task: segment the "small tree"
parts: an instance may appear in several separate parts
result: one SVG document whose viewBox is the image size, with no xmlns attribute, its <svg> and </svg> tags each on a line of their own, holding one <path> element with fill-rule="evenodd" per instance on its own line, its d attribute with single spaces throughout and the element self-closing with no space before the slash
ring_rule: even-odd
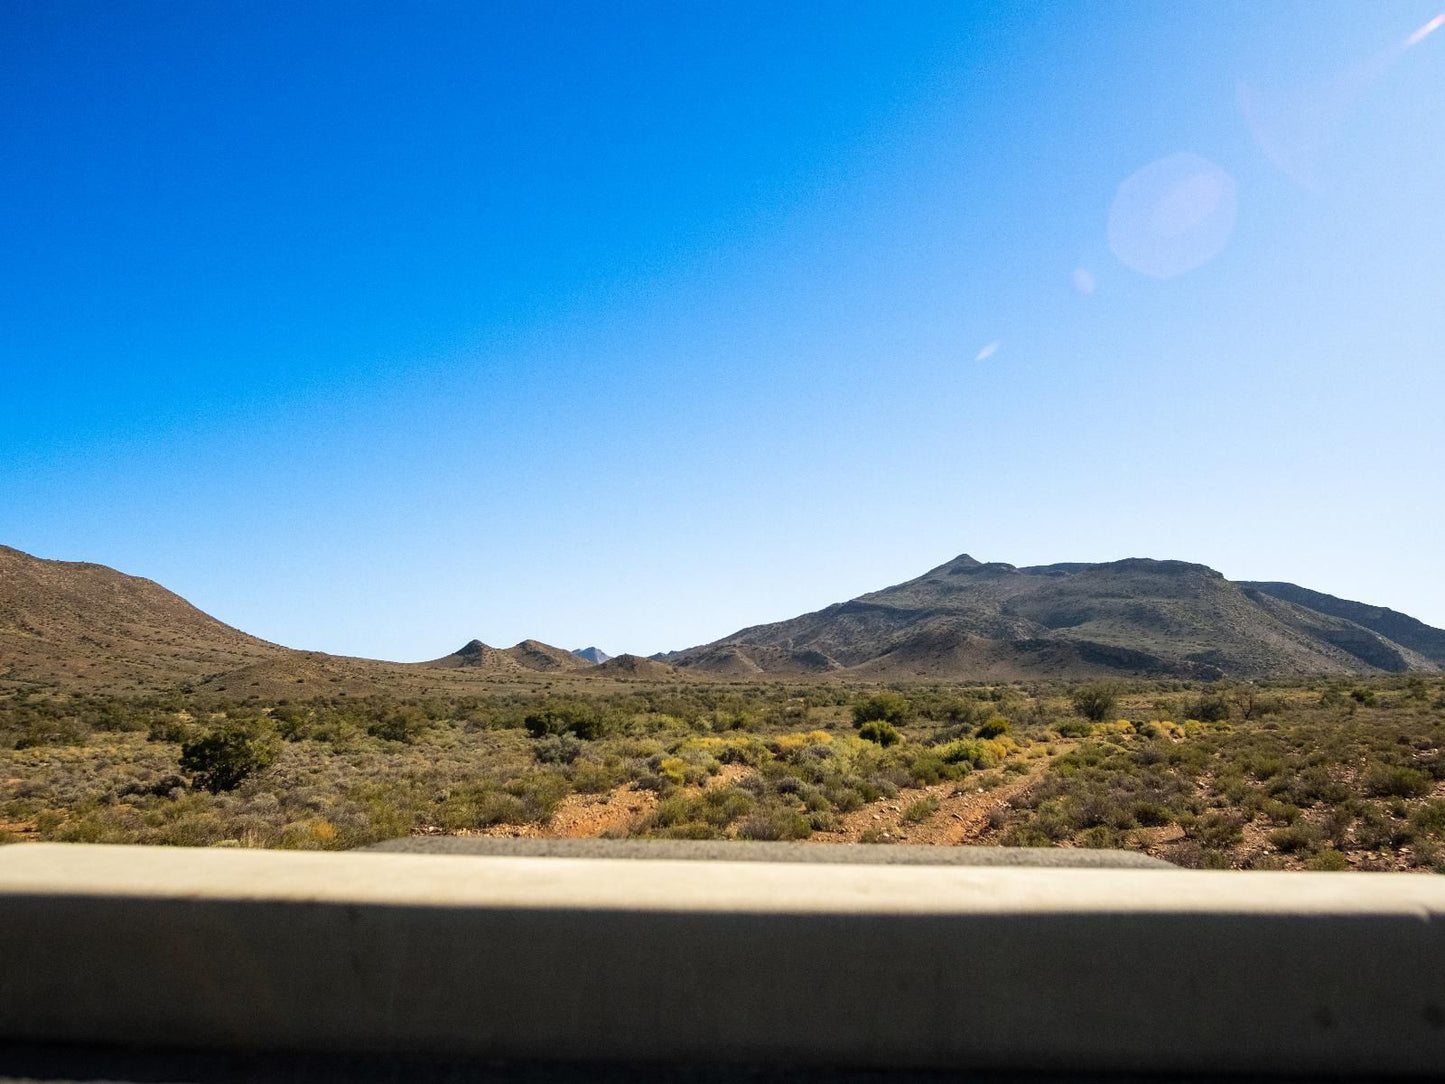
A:
<svg viewBox="0 0 1445 1084">
<path fill-rule="evenodd" d="M 181 744 L 180 768 L 192 774 L 192 784 L 214 793 L 232 790 L 253 773 L 268 768 L 275 760 L 279 752 L 279 744 L 273 732 L 258 720 L 227 722 L 203 735 L 192 738 Z"/>
<path fill-rule="evenodd" d="M 1095 682 L 1078 687 L 1072 694 L 1072 700 L 1075 710 L 1086 719 L 1096 723 L 1105 721 L 1114 713 L 1118 699 L 1118 688 L 1111 683 L 1103 682 Z"/>
</svg>

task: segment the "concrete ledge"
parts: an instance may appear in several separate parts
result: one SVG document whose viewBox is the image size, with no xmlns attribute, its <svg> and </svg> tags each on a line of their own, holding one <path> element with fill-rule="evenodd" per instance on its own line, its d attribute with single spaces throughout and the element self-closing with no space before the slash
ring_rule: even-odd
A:
<svg viewBox="0 0 1445 1084">
<path fill-rule="evenodd" d="M 319 854 L 35 844 L 0 847 L 0 1040 L 290 1052 L 409 1053 L 534 1061 L 790 1065 L 1066 1072 L 1436 1075 L 1445 1059 L 1445 879 L 1411 875 L 1216 873 L 1146 869 L 1057 869 L 378 854 Z"/>
<path fill-rule="evenodd" d="M 823 843 L 716 840 L 623 839 L 555 839 L 492 837 L 423 836 L 390 840 L 360 849 L 366 852 L 426 854 L 707 861 L 729 861 L 846 864 L 1005 866 L 1064 868 L 1099 868 L 1176 869 L 1171 864 L 1136 852 L 1105 849 L 1019 848 L 980 846 L 866 845 Z"/>
</svg>

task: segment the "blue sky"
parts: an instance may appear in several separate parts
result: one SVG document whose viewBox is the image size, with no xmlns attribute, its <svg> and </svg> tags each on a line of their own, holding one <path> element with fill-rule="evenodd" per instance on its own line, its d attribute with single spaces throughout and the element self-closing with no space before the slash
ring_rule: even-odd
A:
<svg viewBox="0 0 1445 1084">
<path fill-rule="evenodd" d="M 650 652 L 687 646 L 909 578 L 959 553 L 1020 564 L 1146 556 L 1200 560 L 1235 578 L 1283 579 L 1445 623 L 1445 371 L 1445 33 L 1428 32 L 1442 2 L 918 4 L 61 4 L 16 0 L 0 9 L 0 542 L 46 557 L 97 561 L 156 579 L 232 625 L 291 646 L 408 660 L 439 656 L 473 637 Z"/>
</svg>

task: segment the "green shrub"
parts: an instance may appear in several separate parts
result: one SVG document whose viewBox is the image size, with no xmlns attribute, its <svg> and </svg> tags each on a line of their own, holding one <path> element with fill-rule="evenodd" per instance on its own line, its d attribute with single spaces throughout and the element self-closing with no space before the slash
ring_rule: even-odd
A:
<svg viewBox="0 0 1445 1084">
<path fill-rule="evenodd" d="M 998 762 L 998 758 L 993 749 L 982 740 L 965 738 L 947 744 L 938 748 L 938 754 L 944 763 L 951 765 L 967 765 L 972 768 L 985 769 L 995 767 Z"/>
<path fill-rule="evenodd" d="M 854 725 L 860 728 L 870 722 L 882 722 L 892 724 L 902 724 L 907 717 L 911 708 L 910 700 L 895 692 L 882 692 L 873 695 L 854 705 L 852 710 Z"/>
<path fill-rule="evenodd" d="M 1270 833 L 1269 840 L 1279 850 L 1285 853 L 1295 853 L 1313 850 L 1323 842 L 1323 833 L 1320 828 L 1301 819 L 1293 824 Z"/>
<path fill-rule="evenodd" d="M 523 725 L 533 737 L 540 738 L 549 735 L 570 734 L 582 740 L 596 740 L 605 736 L 613 727 L 606 711 L 599 704 L 579 701 L 548 701 L 535 710 L 524 716 Z"/>
<path fill-rule="evenodd" d="M 1367 769 L 1363 780 L 1367 793 L 1380 797 L 1420 797 L 1429 793 L 1432 785 L 1431 777 L 1423 772 L 1408 767 L 1374 764 Z"/>
<path fill-rule="evenodd" d="M 1343 871 L 1349 869 L 1349 863 L 1345 854 L 1338 850 L 1331 848 L 1322 851 L 1308 860 L 1306 864 L 1306 868 L 1313 871 Z"/>
<path fill-rule="evenodd" d="M 541 763 L 570 764 L 574 762 L 585 748 L 582 741 L 569 732 L 559 734 L 547 734 L 537 740 L 533 748 L 535 758 Z"/>
<path fill-rule="evenodd" d="M 1189 717 L 1204 722 L 1220 722 L 1230 719 L 1231 705 L 1228 697 L 1221 693 L 1203 694 L 1191 703 L 1186 710 Z"/>
<path fill-rule="evenodd" d="M 29 719 L 10 743 L 16 749 L 36 748 L 55 745 L 75 745 L 84 743 L 90 734 L 90 727 L 80 718 L 73 716 L 46 716 Z"/>
<path fill-rule="evenodd" d="M 1140 827 L 1161 827 L 1170 823 L 1173 819 L 1171 812 L 1165 805 L 1155 802 L 1143 801 L 1135 804 L 1133 811 L 1133 818 Z"/>
<path fill-rule="evenodd" d="M 416 741 L 427 727 L 428 721 L 420 709 L 411 705 L 401 705 L 382 712 L 366 725 L 366 730 L 369 735 L 388 741 L 411 744 Z"/>
<path fill-rule="evenodd" d="M 147 741 L 182 743 L 191 737 L 194 727 L 173 715 L 165 715 L 153 719 L 147 728 Z"/>
<path fill-rule="evenodd" d="M 523 821 L 540 821 L 549 818 L 557 806 L 572 790 L 571 782 L 563 775 L 550 771 L 538 771 L 513 779 L 506 784 L 507 793 L 521 800 Z"/>
<path fill-rule="evenodd" d="M 811 820 L 800 812 L 776 806 L 771 806 L 756 811 L 744 819 L 738 828 L 737 835 L 740 839 L 764 841 L 795 840 L 806 839 L 812 832 Z"/>
<path fill-rule="evenodd" d="M 280 752 L 274 731 L 255 720 L 229 721 L 201 736 L 188 739 L 181 746 L 180 767 L 192 775 L 192 784 L 214 793 L 233 790 L 250 775 L 270 767 Z"/>
<path fill-rule="evenodd" d="M 1192 825 L 1186 828 L 1186 836 L 1197 841 L 1209 849 L 1222 849 L 1240 841 L 1245 820 L 1241 815 L 1232 812 L 1212 811 L 1203 815 Z"/>
<path fill-rule="evenodd" d="M 1410 818 L 1411 824 L 1417 833 L 1424 835 L 1438 835 L 1445 834 L 1445 801 L 1434 800 L 1417 807 L 1411 814 Z"/>
<path fill-rule="evenodd" d="M 859 736 L 865 740 L 875 743 L 885 748 L 896 744 L 901 741 L 901 735 L 894 725 L 886 721 L 874 720 L 862 724 L 859 730 Z"/>
<path fill-rule="evenodd" d="M 977 728 L 976 736 L 982 739 L 993 739 L 1009 733 L 1011 729 L 1009 721 L 1002 716 L 996 715 L 990 717 Z"/>
<path fill-rule="evenodd" d="M 939 811 L 940 805 L 938 798 L 930 795 L 913 802 L 902 811 L 901 818 L 905 823 L 920 823 L 928 819 Z"/>
<path fill-rule="evenodd" d="M 1221 850 L 1204 846 L 1197 841 L 1186 839 L 1168 849 L 1164 855 L 1165 859 L 1174 864 L 1191 869 L 1230 869 L 1229 856 Z"/>
</svg>

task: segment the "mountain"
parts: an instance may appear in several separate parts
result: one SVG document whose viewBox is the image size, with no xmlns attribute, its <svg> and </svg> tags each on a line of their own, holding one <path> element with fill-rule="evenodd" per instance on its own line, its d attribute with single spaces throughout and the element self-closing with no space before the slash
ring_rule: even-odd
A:
<svg viewBox="0 0 1445 1084">
<path fill-rule="evenodd" d="M 236 698 L 363 694 L 387 689 L 412 695 L 474 691 L 510 682 L 522 687 L 556 678 L 650 680 L 694 676 L 839 676 L 870 680 L 986 680 L 1113 675 L 1195 678 L 1252 678 L 1445 670 L 1445 632 L 1392 610 L 1337 598 L 1283 582 L 1232 582 L 1203 565 L 1146 559 L 1022 567 L 958 557 L 921 577 L 783 622 L 749 628 L 707 645 L 646 659 L 595 652 L 602 662 L 530 639 L 503 650 L 475 640 L 430 663 L 402 664 L 297 651 L 253 637 L 215 619 L 160 585 L 95 564 L 43 560 L 0 545 L 0 684 L 33 684 L 125 692 L 188 685 Z"/>
<path fill-rule="evenodd" d="M 1445 633 L 1401 615 L 1282 584 L 1233 583 L 1206 566 L 1179 561 L 1141 559 L 1025 567 L 979 561 L 965 554 L 912 580 L 786 621 L 744 629 L 713 643 L 661 656 L 680 669 L 720 675 L 833 673 L 880 679 L 919 677 L 941 680 L 1089 677 L 1114 674 L 1190 678 L 1254 678 L 1445 669 Z"/>
<path fill-rule="evenodd" d="M 140 688 L 167 685 L 262 663 L 292 654 L 285 648 L 248 635 L 208 615 L 156 583 L 97 564 L 43 560 L 0 545 L 0 678 L 78 685 L 102 685 Z"/>
<path fill-rule="evenodd" d="M 599 675 L 620 678 L 653 679 L 674 678 L 679 676 L 677 669 L 666 662 L 624 653 L 596 666 L 592 671 Z"/>
<path fill-rule="evenodd" d="M 525 640 L 510 648 L 502 649 L 492 647 L 474 639 L 451 654 L 421 665 L 441 669 L 470 669 L 500 674 L 527 671 L 543 673 L 584 671 L 593 669 L 593 664 L 571 652 L 531 639 Z"/>
<path fill-rule="evenodd" d="M 594 646 L 573 650 L 571 654 L 595 664 L 605 663 L 613 657 Z"/>
</svg>

